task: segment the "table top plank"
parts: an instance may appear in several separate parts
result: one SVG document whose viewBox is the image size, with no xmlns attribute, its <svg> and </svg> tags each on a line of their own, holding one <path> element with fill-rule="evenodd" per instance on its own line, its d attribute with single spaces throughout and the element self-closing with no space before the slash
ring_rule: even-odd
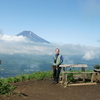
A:
<svg viewBox="0 0 100 100">
<path fill-rule="evenodd" d="M 87 64 L 62 64 L 64 65 L 60 65 L 59 67 L 88 67 Z"/>
<path fill-rule="evenodd" d="M 100 72 L 100 69 L 94 69 L 95 72 Z"/>
</svg>

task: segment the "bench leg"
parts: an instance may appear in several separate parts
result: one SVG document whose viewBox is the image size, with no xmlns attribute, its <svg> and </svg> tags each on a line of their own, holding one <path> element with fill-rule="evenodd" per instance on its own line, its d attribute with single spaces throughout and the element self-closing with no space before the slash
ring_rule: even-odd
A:
<svg viewBox="0 0 100 100">
<path fill-rule="evenodd" d="M 62 70 L 62 83 L 64 83 L 65 79 L 65 72 L 64 74 L 65 70 L 65 67 L 63 67 Z"/>
<path fill-rule="evenodd" d="M 65 81 L 65 86 L 67 87 L 68 82 L 67 77 L 68 75 L 66 73 L 66 75 L 65 78 L 66 76 Z"/>
<path fill-rule="evenodd" d="M 100 73 L 97 73 L 97 78 L 100 83 Z"/>
<path fill-rule="evenodd" d="M 64 83 L 64 78 L 65 80 L 64 76 L 65 77 L 64 73 L 62 73 L 62 83 Z"/>
<path fill-rule="evenodd" d="M 93 82 L 93 78 L 94 80 L 95 73 L 93 73 L 91 79 L 92 84 Z"/>
<path fill-rule="evenodd" d="M 85 74 L 83 73 L 83 82 L 85 82 Z M 85 68 L 83 66 L 82 68 L 82 72 L 86 72 L 85 71 Z"/>
<path fill-rule="evenodd" d="M 83 82 L 85 82 L 85 74 L 83 72 Z"/>
</svg>

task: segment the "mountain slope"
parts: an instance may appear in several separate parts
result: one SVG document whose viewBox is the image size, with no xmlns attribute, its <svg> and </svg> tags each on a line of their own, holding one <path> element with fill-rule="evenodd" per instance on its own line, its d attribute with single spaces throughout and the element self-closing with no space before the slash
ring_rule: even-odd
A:
<svg viewBox="0 0 100 100">
<path fill-rule="evenodd" d="M 34 33 L 30 31 L 24 31 L 16 35 L 19 36 L 21 35 L 26 37 L 30 40 L 36 42 L 49 43 L 51 43 L 42 38 L 38 36 Z"/>
</svg>

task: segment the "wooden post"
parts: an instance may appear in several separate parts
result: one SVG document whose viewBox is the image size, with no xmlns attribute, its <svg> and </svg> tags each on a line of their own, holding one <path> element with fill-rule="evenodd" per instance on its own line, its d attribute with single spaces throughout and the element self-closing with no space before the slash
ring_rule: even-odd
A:
<svg viewBox="0 0 100 100">
<path fill-rule="evenodd" d="M 91 82 L 93 83 L 94 78 L 95 74 L 96 73 L 92 73 Z"/>
<path fill-rule="evenodd" d="M 100 70 L 98 69 L 94 69 L 94 72 L 96 72 L 95 76 L 95 80 L 100 82 Z"/>
<path fill-rule="evenodd" d="M 97 76 L 97 78 L 100 83 L 100 73 L 98 71 Z"/>
<path fill-rule="evenodd" d="M 62 83 L 64 83 L 65 79 L 65 73 L 64 75 L 65 69 L 65 67 L 62 67 Z"/>
<path fill-rule="evenodd" d="M 85 73 L 83 73 L 83 82 L 85 82 Z M 85 72 L 85 68 L 83 66 L 82 68 L 82 72 Z"/>
<path fill-rule="evenodd" d="M 67 79 L 67 72 L 66 74 L 65 85 L 66 87 L 68 82 Z"/>
</svg>

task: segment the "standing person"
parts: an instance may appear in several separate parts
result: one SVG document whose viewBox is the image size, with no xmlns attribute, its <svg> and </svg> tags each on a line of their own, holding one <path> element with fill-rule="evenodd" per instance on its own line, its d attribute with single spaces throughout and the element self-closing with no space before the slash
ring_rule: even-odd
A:
<svg viewBox="0 0 100 100">
<path fill-rule="evenodd" d="M 53 84 L 57 84 L 59 81 L 59 76 L 61 69 L 62 68 L 58 66 L 61 65 L 63 61 L 63 58 L 61 54 L 60 56 L 60 50 L 57 48 L 55 51 L 56 55 L 55 53 L 53 60 L 54 59 L 53 67 L 54 65 L 53 70 L 53 80 L 54 80 Z"/>
</svg>

